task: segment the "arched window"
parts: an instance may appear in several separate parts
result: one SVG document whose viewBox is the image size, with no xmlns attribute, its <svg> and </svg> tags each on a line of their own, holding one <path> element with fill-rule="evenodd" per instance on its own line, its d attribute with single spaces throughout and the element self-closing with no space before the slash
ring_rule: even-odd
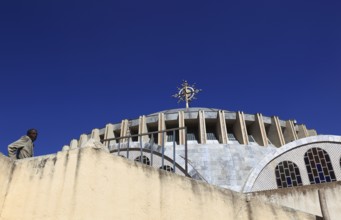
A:
<svg viewBox="0 0 341 220">
<path fill-rule="evenodd" d="M 325 150 L 318 148 L 311 148 L 305 153 L 304 158 L 305 163 L 307 170 L 310 182 L 310 184 L 314 184 L 328 182 L 336 181 L 336 179 L 332 164 L 330 158 L 328 154 Z"/>
<path fill-rule="evenodd" d="M 149 165 L 150 165 L 150 161 L 148 157 L 144 156 L 143 155 L 141 159 L 141 156 L 139 156 L 135 158 L 134 161 L 141 162 L 144 164 Z"/>
<path fill-rule="evenodd" d="M 160 169 L 170 172 L 174 172 L 173 168 L 172 167 L 168 165 L 165 165 L 159 168 Z"/>
<path fill-rule="evenodd" d="M 302 185 L 302 181 L 300 173 L 298 166 L 294 163 L 290 161 L 282 161 L 276 166 L 275 170 L 276 180 L 278 188 L 283 188 L 296 186 L 300 186 Z"/>
</svg>

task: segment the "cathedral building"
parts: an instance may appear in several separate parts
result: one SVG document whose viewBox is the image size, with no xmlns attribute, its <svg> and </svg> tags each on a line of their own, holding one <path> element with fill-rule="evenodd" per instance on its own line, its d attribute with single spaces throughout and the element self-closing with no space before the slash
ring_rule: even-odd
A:
<svg viewBox="0 0 341 220">
<path fill-rule="evenodd" d="M 24 213 L 37 219 L 91 219 L 245 219 L 338 219 L 341 215 L 341 136 L 320 135 L 313 129 L 289 119 L 283 119 L 277 116 L 267 116 L 260 113 L 251 114 L 220 109 L 199 107 L 189 107 L 188 103 L 193 99 L 198 90 L 184 82 L 176 96 L 186 102 L 186 109 L 171 109 L 140 116 L 135 119 L 124 119 L 117 123 L 108 123 L 105 127 L 93 129 L 91 133 L 82 135 L 64 146 L 58 154 L 18 161 L 11 161 L 4 156 L 0 158 L 0 191 L 0 206 L 6 211 L 0 211 L 0 219 L 25 219 L 19 214 L 14 214 L 10 211 L 22 206 L 13 203 L 21 191 L 24 198 L 22 205 L 38 200 L 30 209 L 24 209 Z M 45 205 L 44 201 L 50 201 L 45 211 L 39 208 Z M 28 184 L 31 191 L 26 189 L 24 183 Z M 40 189 L 45 194 L 40 195 Z M 35 192 L 40 196 L 34 197 Z"/>
</svg>

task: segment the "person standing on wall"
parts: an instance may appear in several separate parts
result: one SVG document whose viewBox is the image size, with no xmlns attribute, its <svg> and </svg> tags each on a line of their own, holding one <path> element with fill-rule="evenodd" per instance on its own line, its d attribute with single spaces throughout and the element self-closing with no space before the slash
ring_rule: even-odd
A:
<svg viewBox="0 0 341 220">
<path fill-rule="evenodd" d="M 38 134 L 37 129 L 29 129 L 26 134 L 26 135 L 23 136 L 18 140 L 8 145 L 8 156 L 13 159 L 21 159 L 31 157 L 33 157 L 34 153 L 34 146 L 33 142 L 37 139 Z"/>
</svg>

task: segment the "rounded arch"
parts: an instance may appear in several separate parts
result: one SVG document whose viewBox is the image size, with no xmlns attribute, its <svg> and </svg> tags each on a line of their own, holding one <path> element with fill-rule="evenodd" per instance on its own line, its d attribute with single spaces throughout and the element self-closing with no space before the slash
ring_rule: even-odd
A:
<svg viewBox="0 0 341 220">
<path fill-rule="evenodd" d="M 265 167 L 273 160 L 291 150 L 310 144 L 319 143 L 334 143 L 341 144 L 341 136 L 327 135 L 320 135 L 318 136 L 314 136 L 300 139 L 289 143 L 277 149 L 275 153 L 267 155 L 264 159 L 259 162 L 251 171 L 243 187 L 243 191 L 244 193 L 251 192 L 255 182 L 257 178 Z"/>
<path fill-rule="evenodd" d="M 164 170 L 170 172 L 174 172 L 174 170 L 171 166 L 167 165 L 163 165 L 165 166 L 162 166 L 158 169 Z"/>
<path fill-rule="evenodd" d="M 294 162 L 290 161 L 283 161 L 279 163 L 278 163 L 275 169 L 276 182 L 279 189 L 280 188 L 284 188 L 296 186 L 301 186 L 302 184 L 302 180 L 300 172 L 298 167 Z"/>
<path fill-rule="evenodd" d="M 170 155 L 169 152 L 165 151 L 164 157 L 165 163 L 172 164 L 171 167 L 172 167 L 174 162 L 176 162 L 175 165 L 175 170 L 172 172 L 182 175 L 207 182 L 190 163 L 183 158 L 177 155 L 175 155 L 175 159 L 173 162 L 172 157 L 174 155 Z M 125 158 L 130 160 L 134 160 L 135 161 L 140 162 L 141 158 L 141 149 L 139 148 L 133 147 L 135 148 L 124 148 L 111 150 L 110 153 L 116 156 L 126 155 L 125 156 Z M 162 156 L 162 154 L 156 151 L 151 154 L 151 153 L 150 149 L 142 149 L 142 153 L 146 155 L 142 155 L 142 163 L 144 158 L 143 156 L 147 157 L 147 158 L 150 162 L 149 166 L 150 164 L 152 167 L 152 162 L 151 158 L 153 157 L 153 166 L 159 168 L 160 168 L 160 164 L 159 166 L 155 166 L 155 162 L 159 161 L 160 163 Z M 185 171 L 185 166 L 187 162 L 188 170 L 188 172 Z"/>
<path fill-rule="evenodd" d="M 313 147 L 306 151 L 305 156 L 304 154 L 304 159 L 309 178 L 310 184 L 316 184 L 320 183 L 336 181 L 336 179 L 334 171 L 329 155 L 326 151 L 322 149 L 317 147 Z"/>
<path fill-rule="evenodd" d="M 148 157 L 144 155 L 143 156 L 139 156 L 134 159 L 134 161 L 144 163 L 142 164 L 150 165 L 150 161 Z"/>
</svg>

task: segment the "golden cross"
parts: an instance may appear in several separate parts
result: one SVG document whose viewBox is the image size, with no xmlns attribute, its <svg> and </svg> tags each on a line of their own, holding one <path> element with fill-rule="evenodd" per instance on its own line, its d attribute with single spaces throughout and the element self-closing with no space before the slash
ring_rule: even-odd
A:
<svg viewBox="0 0 341 220">
<path fill-rule="evenodd" d="M 191 85 L 190 86 L 186 80 L 183 80 L 183 84 L 182 82 L 180 89 L 178 86 L 178 93 L 174 94 L 173 97 L 178 98 L 178 103 L 181 101 L 185 101 L 186 103 L 186 108 L 189 108 L 189 104 L 192 100 L 196 99 L 195 95 L 203 90 L 199 89 L 197 89 L 195 88 L 195 84 Z"/>
</svg>

